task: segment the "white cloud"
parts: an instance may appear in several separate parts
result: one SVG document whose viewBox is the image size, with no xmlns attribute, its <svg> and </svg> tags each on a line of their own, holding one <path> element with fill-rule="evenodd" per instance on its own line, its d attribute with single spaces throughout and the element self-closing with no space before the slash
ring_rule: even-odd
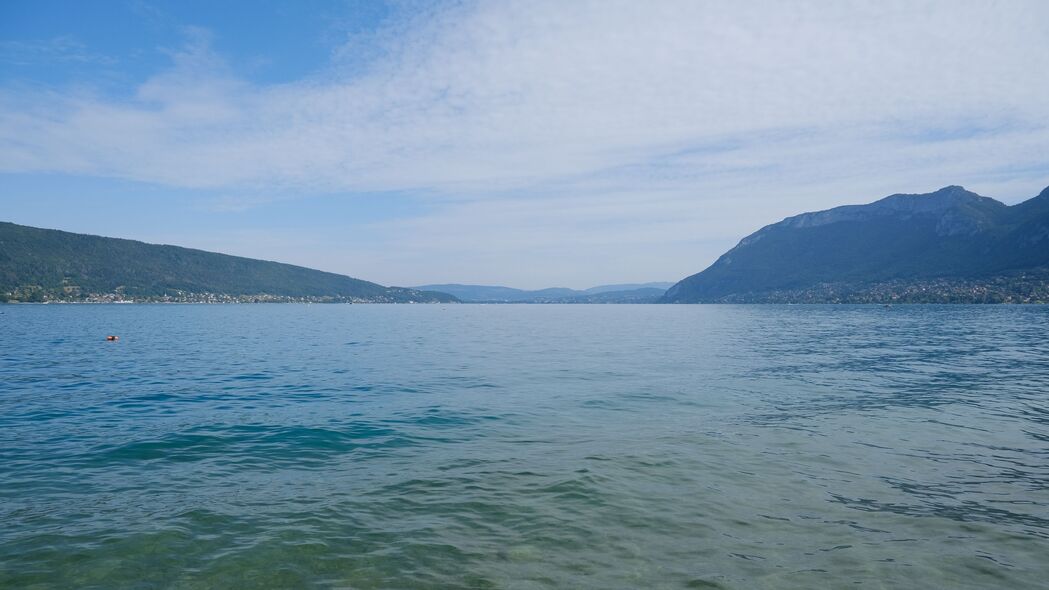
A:
<svg viewBox="0 0 1049 590">
<path fill-rule="evenodd" d="M 49 39 L 36 41 L 14 40 L 0 41 L 0 63 L 9 64 L 13 66 L 44 66 L 56 63 L 71 63 L 113 65 L 116 61 L 108 56 L 90 51 L 80 42 L 70 36 L 60 36 Z"/>
<path fill-rule="evenodd" d="M 208 47 L 206 36 L 198 31 L 185 50 L 173 55 L 173 67 L 142 83 L 132 97 L 120 100 L 76 93 L 5 91 L 0 101 L 0 170 L 102 175 L 181 187 L 276 193 L 418 191 L 446 204 L 434 215 L 384 226 L 385 232 L 420 240 L 417 254 L 406 244 L 397 255 L 408 269 L 420 270 L 435 246 L 447 256 L 474 256 L 478 244 L 520 261 L 544 245 L 562 253 L 565 271 L 549 271 L 546 278 L 571 283 L 573 264 L 642 251 L 650 258 L 675 244 L 653 279 L 695 272 L 738 236 L 786 214 L 906 190 L 919 191 L 957 182 L 1005 199 L 1034 194 L 1046 182 L 1049 129 L 1049 4 L 1040 1 L 860 2 L 562 2 L 537 0 L 453 5 L 369 37 L 378 46 L 368 67 L 333 68 L 298 83 L 259 87 L 238 79 Z M 447 279 L 473 280 L 494 274 L 470 271 Z"/>
</svg>

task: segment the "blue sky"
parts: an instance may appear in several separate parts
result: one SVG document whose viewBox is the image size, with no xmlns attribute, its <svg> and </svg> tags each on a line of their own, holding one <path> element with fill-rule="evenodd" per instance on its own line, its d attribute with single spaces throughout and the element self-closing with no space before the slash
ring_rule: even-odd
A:
<svg viewBox="0 0 1049 590">
<path fill-rule="evenodd" d="M 152 1 L 64 2 L 11 0 L 0 5 L 0 218 L 18 223 L 182 245 L 301 264 L 390 284 L 473 282 L 531 288 L 677 279 L 701 270 L 746 233 L 798 212 L 957 184 L 1014 204 L 1049 184 L 1049 3 L 1038 1 L 721 2 L 661 1 L 340 2 Z"/>
</svg>

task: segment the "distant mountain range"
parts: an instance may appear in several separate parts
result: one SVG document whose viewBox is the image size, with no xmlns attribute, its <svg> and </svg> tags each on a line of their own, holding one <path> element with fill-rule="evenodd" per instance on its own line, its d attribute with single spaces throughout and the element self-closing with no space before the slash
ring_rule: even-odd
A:
<svg viewBox="0 0 1049 590">
<path fill-rule="evenodd" d="M 715 303 L 1049 302 L 1049 190 L 1013 207 L 953 185 L 929 194 L 896 194 L 870 204 L 845 206 L 790 217 L 745 237 L 708 268 L 679 282 L 603 285 L 580 291 L 566 288 L 524 290 L 498 286 L 436 284 L 410 288 L 388 287 L 351 277 L 290 265 L 178 247 L 44 229 L 0 222 L 0 301 L 102 301 L 243 302 L 268 301 L 564 303 Z"/>
<path fill-rule="evenodd" d="M 258 260 L 167 245 L 154 245 L 136 241 L 79 234 L 0 222 L 0 300 L 33 301 L 173 301 L 177 302 L 294 301 L 383 302 L 453 302 L 458 300 L 448 294 L 385 286 L 345 276 L 282 263 Z"/>
<path fill-rule="evenodd" d="M 461 284 L 438 284 L 418 286 L 415 289 L 438 291 L 451 294 L 465 302 L 510 303 L 645 303 L 657 301 L 673 283 L 667 282 L 653 282 L 649 283 L 602 285 L 583 290 L 575 290 L 567 288 L 550 288 L 538 290 L 523 290 L 500 286 L 467 285 Z"/>
<path fill-rule="evenodd" d="M 1033 199 L 1011 206 L 952 185 L 929 194 L 896 194 L 870 204 L 837 207 L 829 210 L 798 215 L 765 227 L 743 239 L 707 269 L 684 279 L 667 290 L 661 303 L 728 302 L 1002 302 L 1049 301 L 1049 187 Z"/>
</svg>

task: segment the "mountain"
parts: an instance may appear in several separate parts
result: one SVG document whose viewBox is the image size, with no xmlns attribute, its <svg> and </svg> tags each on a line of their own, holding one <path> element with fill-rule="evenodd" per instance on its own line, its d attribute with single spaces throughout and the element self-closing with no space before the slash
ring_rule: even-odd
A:
<svg viewBox="0 0 1049 590">
<path fill-rule="evenodd" d="M 950 186 L 928 194 L 896 194 L 866 205 L 851 205 L 790 217 L 748 235 L 703 272 L 687 277 L 669 289 L 660 301 L 672 303 L 711 302 L 759 302 L 1028 301 L 1049 299 L 1049 190 L 1013 207 L 955 186 Z"/>
<path fill-rule="evenodd" d="M 0 221 L 0 300 L 44 301 L 49 300 L 78 300 L 257 301 L 450 302 L 457 300 L 451 295 L 381 285 L 345 276 L 282 263 L 258 260 L 179 247 L 29 227 Z"/>
<path fill-rule="evenodd" d="M 596 304 L 615 303 L 619 304 L 630 303 L 655 303 L 662 297 L 667 288 L 651 287 L 640 287 L 631 289 L 619 290 L 605 290 L 593 291 L 589 289 L 582 295 L 577 295 L 559 302 L 564 303 L 577 303 Z"/>
<path fill-rule="evenodd" d="M 565 288 L 549 288 L 538 290 L 523 290 L 500 286 L 469 285 L 457 284 L 439 284 L 419 286 L 414 288 L 449 293 L 466 302 L 505 303 L 644 303 L 653 302 L 659 298 L 672 283 L 656 283 L 605 285 L 596 286 L 585 290 L 576 290 Z"/>
<path fill-rule="evenodd" d="M 585 290 L 584 293 L 589 294 L 598 294 L 612 292 L 625 292 L 641 290 L 650 290 L 654 289 L 663 292 L 675 283 L 669 282 L 650 282 L 648 283 L 639 283 L 623 284 L 603 285 L 592 287 Z"/>
<path fill-rule="evenodd" d="M 465 302 L 520 302 L 532 299 L 538 295 L 539 291 L 529 291 L 500 286 L 471 285 L 457 284 L 436 284 L 413 287 L 417 289 L 438 291 L 450 294 Z M 578 292 L 565 288 L 543 289 L 545 294 L 555 297 L 574 294 Z"/>
</svg>

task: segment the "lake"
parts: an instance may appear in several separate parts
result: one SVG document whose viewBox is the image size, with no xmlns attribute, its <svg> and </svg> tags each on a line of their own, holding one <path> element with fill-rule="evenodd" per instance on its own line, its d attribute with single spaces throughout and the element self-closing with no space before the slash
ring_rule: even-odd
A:
<svg viewBox="0 0 1049 590">
<path fill-rule="evenodd" d="M 269 305 L 0 305 L 0 587 L 7 588 L 951 588 L 1049 588 L 1049 307 L 991 306 Z"/>
</svg>

